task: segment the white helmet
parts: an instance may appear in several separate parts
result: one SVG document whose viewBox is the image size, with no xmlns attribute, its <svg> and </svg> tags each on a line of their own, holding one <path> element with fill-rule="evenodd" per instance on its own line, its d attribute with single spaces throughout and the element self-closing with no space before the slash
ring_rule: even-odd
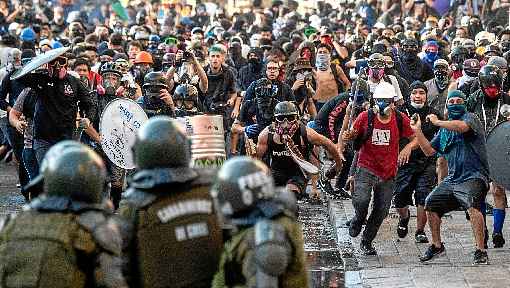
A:
<svg viewBox="0 0 510 288">
<path fill-rule="evenodd" d="M 381 82 L 381 83 L 377 85 L 373 93 L 373 98 L 376 99 L 396 99 L 397 95 L 396 91 L 393 85 L 389 83 L 385 82 Z"/>
</svg>

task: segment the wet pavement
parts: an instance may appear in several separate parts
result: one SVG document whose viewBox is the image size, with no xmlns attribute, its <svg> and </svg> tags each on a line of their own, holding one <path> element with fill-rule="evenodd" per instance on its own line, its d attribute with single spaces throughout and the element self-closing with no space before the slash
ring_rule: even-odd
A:
<svg viewBox="0 0 510 288">
<path fill-rule="evenodd" d="M 15 162 L 5 163 L 1 162 L 0 165 L 0 216 L 4 215 L 20 210 L 22 206 L 25 202 L 23 196 L 19 192 L 19 188 L 15 187 L 18 182 L 16 166 Z"/>
<path fill-rule="evenodd" d="M 344 287 L 344 265 L 336 243 L 336 237 L 328 215 L 328 203 L 325 199 L 321 204 L 313 204 L 306 201 L 300 201 L 299 206 L 299 220 L 302 224 L 305 243 L 305 255 L 307 260 L 311 278 L 312 288 L 335 287 Z M 18 182 L 15 163 L 12 162 L 8 164 L 0 162 L 0 216 L 19 211 L 24 203 L 24 199 L 16 186 Z"/>
<path fill-rule="evenodd" d="M 298 203 L 299 211 L 299 220 L 303 226 L 304 246 L 305 254 L 308 264 L 308 268 L 310 272 L 312 287 L 316 288 L 323 287 L 344 287 L 344 266 L 336 241 L 335 233 L 329 219 L 327 201 L 320 203 L 311 203 L 308 201 L 301 201 Z"/>
</svg>

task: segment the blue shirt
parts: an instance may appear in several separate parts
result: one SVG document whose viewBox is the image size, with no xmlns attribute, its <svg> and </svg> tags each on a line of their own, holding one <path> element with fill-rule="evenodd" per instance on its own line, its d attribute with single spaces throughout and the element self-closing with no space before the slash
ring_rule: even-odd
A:
<svg viewBox="0 0 510 288">
<path fill-rule="evenodd" d="M 485 132 L 481 123 L 477 117 L 471 113 L 465 113 L 461 120 L 465 122 L 471 129 L 467 132 L 463 133 L 450 131 L 442 127 L 431 142 L 432 147 L 448 160 L 448 174 L 445 180 L 453 184 L 459 184 L 472 179 L 480 179 L 488 184 L 489 180 L 489 168 L 487 156 L 485 137 Z M 453 134 L 451 143 L 442 151 L 440 135 L 444 132 L 448 131 Z"/>
</svg>

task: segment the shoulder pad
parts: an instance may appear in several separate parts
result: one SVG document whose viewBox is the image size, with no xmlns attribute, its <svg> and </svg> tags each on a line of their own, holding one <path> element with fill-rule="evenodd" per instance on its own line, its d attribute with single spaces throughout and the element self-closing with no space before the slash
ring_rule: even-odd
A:
<svg viewBox="0 0 510 288">
<path fill-rule="evenodd" d="M 81 214 L 77 217 L 77 221 L 80 225 L 81 226 L 90 232 L 93 232 L 96 228 L 98 224 L 103 222 L 106 221 L 106 217 L 103 212 L 95 211 L 88 211 L 86 212 Z"/>
<path fill-rule="evenodd" d="M 213 181 L 215 178 L 216 173 L 217 172 L 212 169 L 194 169 L 195 172 L 197 172 L 198 176 L 192 183 L 192 186 L 196 187 L 197 186 L 207 186 L 212 185 Z"/>
<path fill-rule="evenodd" d="M 193 169 L 186 167 L 181 167 L 177 168 L 168 168 L 158 169 L 142 170 L 138 172 L 134 175 L 131 183 L 130 184 L 131 187 L 141 189 L 149 189 L 154 188 L 158 186 L 173 183 L 186 183 L 192 181 L 198 177 L 198 174 Z"/>
<path fill-rule="evenodd" d="M 157 196 L 154 194 L 149 193 L 139 190 L 135 188 L 128 188 L 124 194 L 122 200 L 127 202 L 132 205 L 133 205 L 138 208 L 144 207 L 150 204 L 156 200 Z"/>
<path fill-rule="evenodd" d="M 77 219 L 78 223 L 84 228 L 88 230 L 92 235 L 97 244 L 105 250 L 115 254 L 120 254 L 122 247 L 122 239 L 120 231 L 119 224 L 111 217 L 107 217 L 103 212 L 95 211 L 89 211 L 80 215 Z"/>
</svg>

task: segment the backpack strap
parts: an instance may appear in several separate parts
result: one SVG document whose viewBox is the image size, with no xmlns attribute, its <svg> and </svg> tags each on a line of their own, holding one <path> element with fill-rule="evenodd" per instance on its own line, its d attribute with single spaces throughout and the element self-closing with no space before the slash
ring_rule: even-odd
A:
<svg viewBox="0 0 510 288">
<path fill-rule="evenodd" d="M 374 126 L 374 122 L 375 114 L 372 110 L 373 109 L 368 109 L 367 114 L 368 118 L 367 123 L 367 128 L 365 132 L 360 136 L 355 139 L 353 143 L 353 146 L 355 150 L 359 150 L 364 143 L 372 136 Z"/>
<path fill-rule="evenodd" d="M 401 138 L 400 135 L 402 135 L 403 125 L 403 119 L 402 115 L 400 111 L 394 111 L 397 113 L 395 113 L 397 124 L 398 129 L 399 133 L 399 138 Z"/>
<path fill-rule="evenodd" d="M 336 64 L 332 63 L 330 66 L 331 70 L 335 80 L 338 87 L 338 90 L 339 94 L 343 92 L 344 90 L 344 84 L 341 80 L 339 76 L 339 74 L 338 70 L 339 66 Z"/>
</svg>

